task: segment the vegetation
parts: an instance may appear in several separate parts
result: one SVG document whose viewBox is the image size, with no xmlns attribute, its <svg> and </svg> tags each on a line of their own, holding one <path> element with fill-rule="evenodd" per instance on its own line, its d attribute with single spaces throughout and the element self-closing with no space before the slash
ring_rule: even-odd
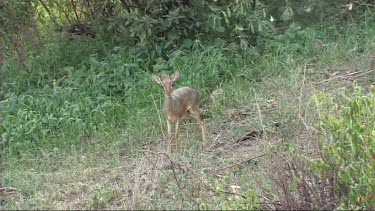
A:
<svg viewBox="0 0 375 211">
<path fill-rule="evenodd" d="M 337 183 L 333 185 L 339 190 L 338 194 L 347 199 L 339 206 L 344 209 L 353 209 L 370 208 L 375 202 L 373 190 L 375 184 L 373 180 L 374 172 L 374 153 L 373 148 L 374 138 L 374 125 L 375 121 L 374 112 L 374 88 L 372 85 L 370 90 L 368 96 L 364 96 L 363 91 L 361 87 L 355 87 L 354 96 L 350 97 L 348 92 L 344 95 L 345 99 L 345 108 L 334 102 L 331 98 L 326 99 L 325 95 L 317 97 L 317 104 L 323 107 L 321 111 L 321 129 L 323 133 L 322 137 L 323 139 L 320 145 L 323 155 L 320 159 L 313 161 L 310 166 L 313 172 L 321 178 L 328 177 L 335 177 Z"/>
<path fill-rule="evenodd" d="M 84 1 L 0 0 L 0 63 L 1 153 L 0 208 L 8 209 L 252 209 L 375 209 L 375 115 L 375 28 L 374 1 L 321 1 L 216 0 L 166 0 L 160 1 L 126 0 Z M 194 121 L 185 120 L 180 131 L 181 149 L 172 153 L 167 151 L 165 134 L 166 124 L 162 111 L 163 93 L 158 85 L 152 82 L 152 74 L 171 73 L 179 71 L 182 79 L 176 85 L 193 87 L 201 93 L 202 116 L 207 126 L 208 143 L 203 145 L 199 130 Z"/>
</svg>

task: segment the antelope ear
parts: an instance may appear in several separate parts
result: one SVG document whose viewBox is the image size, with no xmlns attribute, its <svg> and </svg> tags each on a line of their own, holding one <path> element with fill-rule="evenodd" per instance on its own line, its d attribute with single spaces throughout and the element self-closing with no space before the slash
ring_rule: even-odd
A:
<svg viewBox="0 0 375 211">
<path fill-rule="evenodd" d="M 179 72 L 175 72 L 172 76 L 173 77 L 171 77 L 173 81 L 175 81 L 179 80 L 180 76 Z"/>
<path fill-rule="evenodd" d="M 162 84 L 162 82 L 160 78 L 161 77 L 159 77 L 155 75 L 152 76 L 154 81 L 159 84 Z"/>
</svg>

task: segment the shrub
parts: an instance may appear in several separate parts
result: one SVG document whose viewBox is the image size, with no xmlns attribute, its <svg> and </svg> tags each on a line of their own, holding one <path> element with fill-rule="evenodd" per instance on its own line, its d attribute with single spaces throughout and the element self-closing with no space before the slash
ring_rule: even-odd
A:
<svg viewBox="0 0 375 211">
<path fill-rule="evenodd" d="M 315 160 L 311 160 L 310 166 L 313 173 L 332 182 L 331 186 L 335 191 L 331 195 L 342 200 L 338 208 L 345 209 L 375 209 L 375 114 L 375 93 L 373 87 L 371 92 L 366 96 L 361 87 L 356 86 L 352 98 L 347 90 L 344 95 L 344 101 L 341 105 L 325 95 L 321 94 L 316 97 L 316 102 L 319 107 L 320 127 L 322 135 L 319 145 L 322 152 L 322 157 Z"/>
<path fill-rule="evenodd" d="M 276 152 L 276 157 L 273 172 L 274 180 L 281 190 L 280 199 L 282 209 L 375 209 L 375 177 L 374 173 L 375 161 L 375 91 L 372 86 L 370 93 L 364 94 L 363 88 L 355 86 L 354 92 L 350 94 L 348 90 L 337 99 L 322 92 L 316 95 L 315 99 L 318 109 L 319 124 L 320 134 L 304 139 L 300 146 L 287 142 L 282 142 Z"/>
</svg>

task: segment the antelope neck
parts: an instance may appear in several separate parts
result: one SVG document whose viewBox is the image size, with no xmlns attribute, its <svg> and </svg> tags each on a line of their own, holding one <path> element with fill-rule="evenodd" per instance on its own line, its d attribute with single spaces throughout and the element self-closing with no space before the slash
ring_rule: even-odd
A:
<svg viewBox="0 0 375 211">
<path fill-rule="evenodd" d="M 171 95 L 166 97 L 165 102 L 165 109 L 166 109 L 168 113 L 174 113 L 174 111 L 179 110 L 179 102 L 178 102 L 179 100 L 172 92 Z"/>
</svg>

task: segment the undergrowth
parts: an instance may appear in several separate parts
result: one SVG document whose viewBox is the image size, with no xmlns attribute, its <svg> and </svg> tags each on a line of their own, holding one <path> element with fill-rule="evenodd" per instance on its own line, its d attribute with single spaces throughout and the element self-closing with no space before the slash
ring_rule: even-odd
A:
<svg viewBox="0 0 375 211">
<path fill-rule="evenodd" d="M 201 201 L 194 205 L 186 198 L 169 206 L 165 201 L 174 202 L 176 195 L 187 197 L 178 185 L 170 187 L 170 177 L 166 177 L 159 190 L 160 198 L 154 196 L 153 200 L 132 207 L 123 201 L 117 203 L 116 199 L 131 192 L 131 187 L 126 186 L 133 178 L 127 175 L 141 158 L 140 149 L 157 149 L 165 123 L 161 112 L 163 92 L 151 79 L 151 74 L 181 72 L 181 86 L 192 86 L 202 94 L 202 108 L 207 116 L 205 120 L 211 129 L 210 139 L 214 141 L 220 132 L 214 133 L 223 123 L 229 109 L 247 107 L 259 112 L 244 122 L 246 129 L 235 129 L 237 122 L 229 126 L 227 137 L 222 140 L 227 141 L 252 127 L 260 130 L 273 121 L 280 121 L 287 126 L 280 129 L 284 134 L 280 139 L 288 145 L 280 144 L 283 150 L 279 149 L 280 161 L 285 161 L 293 164 L 296 155 L 302 151 L 293 151 L 294 144 L 300 147 L 301 141 L 297 135 L 296 127 L 301 128 L 302 122 L 296 120 L 299 100 L 311 100 L 311 96 L 297 96 L 306 77 L 306 65 L 313 62 L 318 66 L 333 66 L 349 62 L 363 54 L 374 50 L 374 29 L 349 28 L 339 32 L 331 29 L 317 30 L 292 24 L 284 34 L 271 38 L 259 48 L 245 48 L 232 44 L 225 44 L 209 47 L 202 45 L 190 50 L 178 50 L 168 55 L 168 60 L 161 58 L 152 62 L 133 54 L 132 48 L 116 47 L 110 50 L 106 49 L 104 41 L 94 44 L 79 39 L 52 45 L 42 56 L 30 53 L 25 69 L 18 69 L 15 63 L 10 62 L 5 65 L 3 89 L 4 97 L 1 103 L 3 123 L 1 127 L 2 139 L 1 148 L 5 171 L 3 185 L 18 187 L 28 194 L 26 198 L 10 200 L 6 208 L 73 208 L 58 203 L 55 207 L 52 201 L 61 201 L 65 187 L 58 187 L 60 191 L 47 200 L 42 198 L 52 192 L 58 181 L 53 178 L 56 171 L 61 173 L 60 178 L 71 193 L 78 190 L 86 193 L 77 207 L 97 209 L 106 208 L 153 208 L 248 209 L 271 208 L 264 203 L 264 194 L 271 194 L 267 198 L 277 199 L 289 205 L 282 208 L 325 208 L 326 202 L 335 207 L 352 209 L 373 208 L 373 180 L 371 174 L 373 159 L 373 121 L 367 113 L 374 109 L 372 98 L 363 97 L 361 92 L 356 92 L 342 116 L 332 118 L 323 111 L 318 110 L 323 135 L 319 139 L 320 151 L 328 156 L 307 164 L 307 160 L 298 160 L 296 166 L 319 182 L 334 179 L 335 183 L 329 183 L 338 199 L 333 198 L 329 201 L 309 201 L 303 193 L 295 197 L 294 192 L 305 193 L 310 184 L 303 176 L 292 177 L 267 170 L 271 166 L 268 160 L 247 168 L 228 173 L 228 177 L 216 174 L 206 175 L 214 191 L 209 193 L 198 185 L 190 187 L 188 178 L 185 183 Z M 195 144 L 185 143 L 186 151 L 181 152 L 180 160 L 202 168 L 207 163 L 215 165 L 231 162 L 235 156 L 228 156 L 221 160 L 220 153 L 212 155 L 200 148 L 198 140 Z M 241 182 L 246 189 L 241 191 L 246 200 L 235 194 L 228 197 L 227 189 L 231 182 Z M 278 176 L 285 178 L 284 195 L 269 187 L 274 184 L 271 178 Z M 330 98 L 323 98 L 318 101 L 334 112 L 341 112 Z M 224 89 L 223 96 L 215 105 L 209 95 L 216 89 Z M 326 47 L 317 49 L 312 44 L 316 38 L 329 40 Z M 274 173 L 262 183 L 248 176 L 255 169 L 254 177 Z M 104 175 L 107 170 L 111 176 L 103 183 L 95 179 L 95 174 Z M 187 128 L 181 136 L 189 137 L 185 141 L 196 140 Z M 83 178 L 90 187 L 75 182 Z M 262 115 L 263 107 L 274 111 Z M 207 159 L 195 160 L 201 153 L 205 155 Z M 294 196 L 299 204 L 290 203 Z M 37 188 L 25 180 L 37 183 Z M 322 186 L 322 194 L 326 190 L 327 186 Z M 326 146 L 329 141 L 336 144 Z M 318 80 L 323 74 L 316 74 Z M 357 151 L 364 146 L 366 150 Z M 333 142 L 341 139 L 345 142 Z M 281 167 L 283 173 L 288 171 Z M 75 185 L 69 186 L 68 181 Z"/>
</svg>

